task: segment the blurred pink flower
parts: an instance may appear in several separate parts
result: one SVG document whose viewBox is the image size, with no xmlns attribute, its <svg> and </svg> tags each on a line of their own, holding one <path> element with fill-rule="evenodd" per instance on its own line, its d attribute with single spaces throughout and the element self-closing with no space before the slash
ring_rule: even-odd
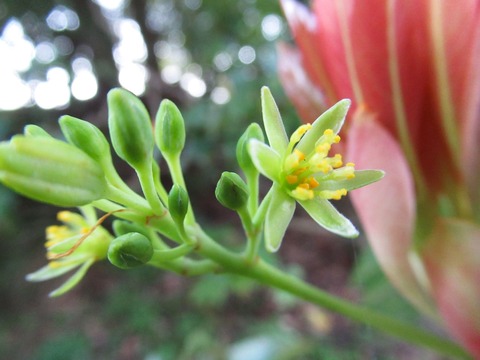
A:
<svg viewBox="0 0 480 360">
<path fill-rule="evenodd" d="M 347 156 L 359 166 L 383 169 L 387 175 L 379 183 L 352 193 L 352 200 L 378 261 L 393 284 L 420 310 L 442 320 L 448 330 L 476 357 L 480 357 L 480 44 L 480 0 L 312 0 L 312 10 L 293 0 L 280 0 L 297 46 L 279 44 L 279 71 L 284 88 L 303 118 L 310 119 L 342 98 L 352 98 L 353 116 L 344 128 Z"/>
</svg>

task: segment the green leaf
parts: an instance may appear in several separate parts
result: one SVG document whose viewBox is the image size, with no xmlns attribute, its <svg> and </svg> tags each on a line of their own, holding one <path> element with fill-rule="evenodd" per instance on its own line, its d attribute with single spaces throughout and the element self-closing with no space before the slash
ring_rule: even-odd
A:
<svg viewBox="0 0 480 360">
<path fill-rule="evenodd" d="M 281 163 L 281 159 L 280 155 L 267 145 L 257 140 L 254 139 L 249 141 L 248 148 L 249 152 L 252 160 L 255 166 L 260 173 L 266 177 L 273 181 L 278 181 L 281 179 L 279 177 L 282 170 Z"/>
<path fill-rule="evenodd" d="M 286 151 L 288 143 L 288 139 L 280 113 L 273 97 L 268 87 L 262 87 L 261 92 L 262 112 L 265 129 L 270 146 L 278 153 L 282 154 Z"/>
<path fill-rule="evenodd" d="M 337 211 L 337 209 L 327 200 L 316 197 L 315 199 L 302 201 L 300 199 L 298 202 L 317 223 L 324 228 L 338 235 L 350 238 L 357 237 L 359 234 L 357 230 L 349 220 Z"/>
<path fill-rule="evenodd" d="M 271 191 L 273 191 L 267 212 L 265 222 L 265 244 L 267 251 L 274 252 L 278 250 L 280 246 L 288 226 L 289 225 L 294 213 L 296 205 L 295 200 L 286 194 L 278 185 L 274 185 Z"/>
<path fill-rule="evenodd" d="M 315 120 L 310 129 L 302 138 L 296 148 L 303 153 L 307 154 L 313 151 L 317 140 L 322 136 L 325 130 L 332 129 L 335 134 L 339 132 L 343 125 L 347 113 L 351 103 L 347 98 L 338 102 L 322 114 Z"/>
</svg>

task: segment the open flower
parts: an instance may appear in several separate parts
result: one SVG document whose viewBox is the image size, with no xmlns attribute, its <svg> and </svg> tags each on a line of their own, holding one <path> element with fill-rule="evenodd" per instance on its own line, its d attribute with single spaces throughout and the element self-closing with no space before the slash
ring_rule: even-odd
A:
<svg viewBox="0 0 480 360">
<path fill-rule="evenodd" d="M 424 0 L 390 1 L 314 0 L 311 10 L 293 0 L 282 0 L 282 5 L 299 49 L 280 44 L 280 74 L 286 91 L 302 114 L 308 114 L 346 97 L 352 98 L 353 116 L 350 126 L 344 132 L 348 156 L 359 166 L 374 166 L 386 171 L 385 179 L 381 182 L 352 194 L 352 200 L 378 261 L 391 281 L 417 308 L 435 317 L 440 316 L 451 333 L 467 347 L 476 357 L 480 357 L 480 285 L 479 276 L 480 230 L 480 147 L 480 0 Z"/>
<path fill-rule="evenodd" d="M 274 183 L 268 195 L 269 201 L 265 223 L 265 241 L 268 251 L 276 251 L 280 245 L 287 227 L 294 213 L 297 201 L 317 223 L 328 230 L 345 237 L 354 237 L 359 234 L 353 224 L 335 209 L 328 200 L 338 200 L 349 191 L 369 184 L 382 178 L 384 172 L 376 170 L 355 171 L 353 163 L 343 164 L 341 155 L 329 156 L 331 146 L 341 140 L 338 134 L 342 126 L 350 104 L 348 100 L 341 101 L 324 113 L 312 124 L 302 125 L 291 135 L 290 139 L 287 138 L 280 114 L 273 98 L 268 88 L 264 87 L 262 91 L 262 104 L 264 124 L 270 146 L 258 140 L 251 140 L 248 146 L 253 163 L 260 172 Z"/>
<path fill-rule="evenodd" d="M 58 296 L 63 294 L 76 286 L 85 275 L 88 270 L 95 262 L 106 258 L 109 244 L 113 238 L 107 230 L 100 226 L 96 225 L 97 220 L 93 208 L 88 207 L 84 207 L 84 216 L 68 211 L 62 211 L 58 213 L 58 219 L 65 225 L 55 225 L 49 226 L 46 230 L 46 239 L 47 257 L 50 261 L 47 265 L 32 273 L 27 275 L 27 280 L 32 281 L 43 281 L 58 277 L 76 268 L 78 268 L 74 274 L 62 285 L 58 288 L 50 293 L 50 296 Z"/>
</svg>

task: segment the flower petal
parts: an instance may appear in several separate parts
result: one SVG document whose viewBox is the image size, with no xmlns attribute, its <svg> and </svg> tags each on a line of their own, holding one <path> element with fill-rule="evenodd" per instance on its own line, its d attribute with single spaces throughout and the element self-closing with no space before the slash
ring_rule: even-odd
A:
<svg viewBox="0 0 480 360">
<path fill-rule="evenodd" d="M 296 205 L 295 201 L 282 190 L 278 185 L 273 185 L 270 203 L 267 212 L 265 222 L 265 244 L 267 251 L 274 252 L 278 250 L 280 246 L 287 228 L 293 216 Z"/>
<path fill-rule="evenodd" d="M 372 185 L 357 190 L 351 193 L 352 202 L 357 212 L 370 244 L 380 265 L 390 280 L 403 295 L 424 312 L 431 314 L 432 304 L 420 285 L 409 261 L 416 212 L 415 207 L 416 200 L 412 175 L 399 145 L 394 139 L 376 120 L 372 114 L 364 112 L 356 112 L 354 125 L 349 129 L 348 158 L 354 161 L 358 167 L 373 167 L 383 169 L 386 175 L 382 180 Z"/>
<path fill-rule="evenodd" d="M 385 173 L 379 170 L 360 170 L 360 171 L 354 171 L 355 177 L 351 179 L 339 180 L 323 180 L 319 181 L 319 186 L 314 189 L 316 190 L 333 190 L 344 189 L 348 191 L 354 190 L 378 181 L 384 177 Z"/>
<path fill-rule="evenodd" d="M 270 147 L 262 142 L 255 139 L 249 140 L 248 149 L 249 153 L 251 157 L 252 161 L 257 169 L 260 173 L 268 178 L 273 181 L 279 181 L 279 176 L 281 172 L 281 156 Z"/>
<path fill-rule="evenodd" d="M 336 134 L 340 131 L 351 103 L 347 98 L 338 102 L 318 117 L 312 125 L 309 131 L 307 131 L 298 144 L 296 148 L 305 154 L 311 153 L 314 150 L 316 141 L 322 136 L 325 130 L 330 129 Z"/>
<path fill-rule="evenodd" d="M 480 298 L 480 227 L 476 224 L 456 219 L 441 219 L 436 225 L 424 248 L 421 250 L 434 297 L 444 321 L 452 334 L 456 338 L 470 351 L 475 358 L 480 358 L 480 314 L 479 310 Z"/>
<path fill-rule="evenodd" d="M 53 278 L 58 277 L 79 266 L 82 262 L 78 262 L 74 263 L 71 263 L 67 265 L 62 265 L 57 267 L 53 267 L 49 265 L 47 265 L 30 274 L 26 275 L 26 280 L 28 281 L 37 282 L 49 280 Z"/>
<path fill-rule="evenodd" d="M 72 288 L 78 284 L 85 275 L 88 270 L 93 264 L 96 260 L 92 258 L 85 262 L 67 281 L 58 288 L 50 293 L 49 296 L 52 297 L 60 296 L 61 295 L 72 289 Z"/>
<path fill-rule="evenodd" d="M 275 101 L 268 87 L 262 87 L 261 92 L 262 113 L 265 129 L 270 146 L 279 154 L 283 154 L 287 148 L 288 140 L 281 116 Z"/>
<path fill-rule="evenodd" d="M 318 197 L 312 200 L 298 201 L 300 204 L 317 223 L 324 228 L 340 236 L 351 238 L 356 237 L 359 235 L 358 231 L 352 223 L 348 219 L 338 212 L 338 211 L 328 200 L 319 198 Z"/>
</svg>

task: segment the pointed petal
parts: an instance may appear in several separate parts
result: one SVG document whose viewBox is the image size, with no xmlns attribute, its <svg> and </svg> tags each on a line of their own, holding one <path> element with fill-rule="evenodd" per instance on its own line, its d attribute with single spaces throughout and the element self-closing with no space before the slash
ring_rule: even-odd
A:
<svg viewBox="0 0 480 360">
<path fill-rule="evenodd" d="M 293 216 L 296 205 L 295 201 L 289 196 L 282 189 L 276 185 L 274 185 L 271 201 L 268 208 L 265 221 L 265 245 L 268 252 L 276 252 L 280 246 L 287 228 Z"/>
<path fill-rule="evenodd" d="M 249 153 L 251 157 L 252 161 L 259 172 L 266 177 L 273 181 L 279 182 L 279 175 L 281 171 L 281 159 L 278 153 L 276 153 L 273 149 L 262 142 L 254 139 L 249 141 L 248 148 Z"/>
<path fill-rule="evenodd" d="M 391 135 L 374 119 L 373 115 L 363 112 L 355 114 L 355 122 L 349 130 L 348 152 L 347 156 L 359 167 L 373 167 L 385 170 L 385 177 L 379 182 L 352 192 L 351 198 L 367 237 L 377 259 L 383 270 L 397 289 L 416 306 L 426 312 L 432 309 L 431 302 L 427 300 L 425 295 L 408 260 L 412 243 L 412 239 L 416 213 L 415 208 L 415 195 L 412 175 L 399 145 Z"/>
<path fill-rule="evenodd" d="M 351 179 L 341 180 L 323 180 L 319 181 L 320 185 L 314 189 L 316 190 L 334 190 L 345 189 L 348 191 L 354 190 L 378 181 L 384 177 L 385 173 L 379 170 L 362 170 L 358 171 L 355 171 L 355 177 Z"/>
<path fill-rule="evenodd" d="M 88 270 L 93 264 L 95 261 L 95 259 L 90 259 L 83 264 L 65 283 L 55 290 L 50 293 L 49 296 L 52 297 L 56 297 L 62 295 L 73 288 L 73 287 L 77 285 L 85 275 Z"/>
<path fill-rule="evenodd" d="M 308 154 L 314 150 L 316 141 L 322 136 L 325 130 L 332 129 L 336 135 L 340 131 L 351 103 L 347 98 L 338 102 L 318 117 L 312 125 L 309 131 L 305 134 L 297 145 L 297 149 L 301 151 L 305 154 Z"/>
<path fill-rule="evenodd" d="M 262 113 L 265 129 L 270 146 L 279 154 L 283 154 L 287 148 L 288 140 L 281 116 L 275 101 L 268 87 L 262 87 L 261 92 Z"/>
<path fill-rule="evenodd" d="M 356 228 L 348 219 L 338 212 L 338 211 L 328 200 L 319 198 L 314 198 L 316 199 L 303 201 L 299 200 L 298 202 L 317 223 L 324 228 L 338 235 L 349 238 L 357 237 L 359 234 Z"/>
<path fill-rule="evenodd" d="M 479 309 L 480 299 L 480 227 L 476 224 L 461 220 L 453 219 L 442 219 L 437 224 L 431 236 L 422 251 L 426 269 L 437 305 L 445 323 L 451 334 L 467 348 L 475 358 L 480 358 L 480 313 Z"/>
<path fill-rule="evenodd" d="M 79 266 L 80 262 L 74 263 L 62 266 L 54 267 L 47 265 L 30 274 L 26 275 L 26 280 L 28 281 L 37 282 L 49 280 L 53 278 L 58 277 Z"/>
</svg>

